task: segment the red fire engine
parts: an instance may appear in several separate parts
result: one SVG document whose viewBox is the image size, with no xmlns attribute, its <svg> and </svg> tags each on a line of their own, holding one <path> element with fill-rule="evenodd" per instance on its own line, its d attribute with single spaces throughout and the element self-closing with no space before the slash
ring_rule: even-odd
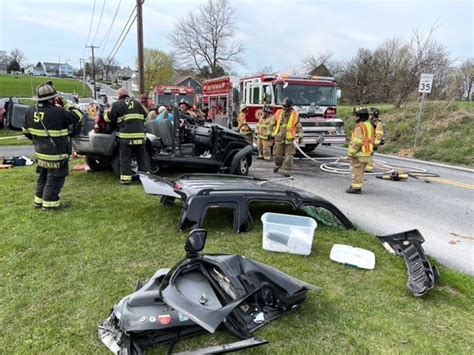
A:
<svg viewBox="0 0 474 355">
<path fill-rule="evenodd" d="M 240 108 L 247 108 L 247 122 L 253 130 L 258 122 L 255 111 L 262 109 L 264 102 L 273 107 L 274 112 L 281 107 L 284 97 L 292 98 L 294 109 L 299 112 L 304 132 L 304 137 L 302 145 L 305 151 L 311 151 L 319 144 L 345 144 L 344 122 L 337 118 L 336 109 L 338 91 L 334 78 L 328 77 L 294 76 L 280 75 L 260 75 L 256 76 L 240 78 L 237 91 L 237 80 L 229 77 L 208 80 L 203 83 L 203 102 L 209 102 L 210 111 L 220 103 L 226 110 L 227 118 L 237 115 Z"/>
<path fill-rule="evenodd" d="M 161 85 L 156 85 L 154 91 L 154 101 L 157 106 L 172 106 L 176 103 L 179 103 L 180 100 L 185 99 L 190 105 L 194 105 L 196 97 L 195 93 L 195 89 L 192 87 L 183 86 Z"/>
<path fill-rule="evenodd" d="M 209 108 L 209 116 L 218 123 L 228 127 L 230 117 L 238 110 L 238 106 L 234 107 L 238 102 L 238 89 L 239 79 L 235 77 L 222 77 L 220 78 L 210 79 L 203 82 L 202 93 L 202 108 Z"/>
</svg>

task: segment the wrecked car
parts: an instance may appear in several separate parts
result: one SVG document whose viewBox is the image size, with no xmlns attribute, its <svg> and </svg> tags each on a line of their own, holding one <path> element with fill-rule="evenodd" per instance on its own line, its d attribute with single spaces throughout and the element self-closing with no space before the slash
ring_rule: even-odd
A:
<svg viewBox="0 0 474 355">
<path fill-rule="evenodd" d="M 208 123 L 200 125 L 195 121 L 178 120 L 179 114 L 175 110 L 174 121 L 162 120 L 159 124 L 154 121 L 146 122 L 147 129 L 146 136 L 146 150 L 150 158 L 151 167 L 150 172 L 157 173 L 160 168 L 173 166 L 195 168 L 218 172 L 241 175 L 247 175 L 252 162 L 252 148 L 244 137 L 238 133 L 216 124 Z M 120 163 L 116 133 L 106 134 L 89 131 L 72 140 L 74 150 L 79 154 L 86 156 L 86 162 L 92 170 L 101 170 L 111 168 L 116 175 L 120 175 Z"/>
<path fill-rule="evenodd" d="M 248 206 L 254 203 L 282 204 L 290 207 L 295 211 L 303 212 L 313 218 L 318 222 L 326 225 L 342 227 L 348 229 L 355 229 L 354 225 L 339 209 L 330 202 L 305 190 L 281 184 L 275 181 L 261 179 L 245 176 L 206 174 L 193 174 L 183 175 L 175 180 L 144 173 L 138 173 L 146 194 L 162 196 L 161 202 L 165 207 L 173 204 L 176 199 L 180 199 L 182 203 L 182 210 L 178 228 L 182 231 L 187 229 L 202 228 L 208 210 L 212 208 L 224 208 L 233 210 L 234 216 L 234 232 L 239 233 L 249 231 L 254 222 Z"/>
<path fill-rule="evenodd" d="M 298 280 L 267 265 L 238 255 L 201 255 L 208 233 L 202 229 L 196 229 L 191 232 L 185 246 L 186 256 L 172 269 L 160 269 L 146 284 L 137 286 L 137 291 L 125 297 L 115 306 L 107 319 L 98 325 L 98 336 L 102 343 L 114 353 L 130 354 L 140 354 L 145 350 L 162 343 L 168 343 L 168 353 L 171 353 L 176 342 L 184 338 L 205 332 L 213 333 L 220 327 L 226 329 L 239 338 L 244 340 L 211 348 L 213 353 L 233 351 L 265 344 L 266 340 L 256 339 L 251 335 L 254 331 L 285 314 L 300 307 L 305 300 L 308 292 L 318 288 Z M 210 349 L 198 349 L 192 353 L 210 353 Z"/>
</svg>

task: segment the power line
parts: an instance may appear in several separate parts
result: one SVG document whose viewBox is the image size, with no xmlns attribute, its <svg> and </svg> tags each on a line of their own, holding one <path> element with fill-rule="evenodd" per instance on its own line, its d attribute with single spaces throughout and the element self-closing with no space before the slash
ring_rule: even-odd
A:
<svg viewBox="0 0 474 355">
<path fill-rule="evenodd" d="M 121 41 L 121 38 L 125 31 L 128 25 L 129 26 L 127 32 L 127 34 L 131 26 L 129 23 L 136 9 L 136 6 L 135 6 L 132 11 L 126 23 L 117 39 L 117 40 L 114 45 L 108 56 L 109 57 L 111 57 L 111 54 L 115 51 L 116 51 L 117 46 L 120 41 L 122 42 L 123 42 L 123 37 Z M 135 14 L 135 18 L 132 20 L 135 21 L 136 16 Z"/>
<path fill-rule="evenodd" d="M 95 11 L 96 0 L 94 0 L 94 2 L 93 7 L 91 20 L 89 30 L 85 44 L 86 45 L 89 40 L 92 28 L 93 21 L 94 17 Z"/>
<path fill-rule="evenodd" d="M 137 18 L 137 17 L 136 13 L 135 15 L 127 30 L 120 43 L 113 54 L 114 55 L 111 55 L 109 54 L 108 58 L 114 58 L 121 46 L 128 34 L 132 26 Z"/>
<path fill-rule="evenodd" d="M 99 29 L 100 27 L 101 22 L 103 15 L 104 10 L 106 2 L 106 0 L 104 0 L 99 19 L 95 33 L 93 39 L 91 43 L 92 44 L 94 43 Z"/>
<path fill-rule="evenodd" d="M 102 48 L 100 54 L 101 56 L 104 51 L 105 47 L 110 36 L 111 32 L 112 29 L 118 12 L 121 4 L 121 0 L 119 0 L 119 2 L 115 12 L 113 18 L 106 35 L 103 40 L 99 45 Z"/>
</svg>

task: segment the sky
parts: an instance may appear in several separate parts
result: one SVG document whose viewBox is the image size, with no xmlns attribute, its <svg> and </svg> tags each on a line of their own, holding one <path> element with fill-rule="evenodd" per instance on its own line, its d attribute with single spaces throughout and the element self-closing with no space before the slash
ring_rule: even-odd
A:
<svg viewBox="0 0 474 355">
<path fill-rule="evenodd" d="M 454 59 L 460 61 L 474 56 L 474 0 L 410 0 L 387 1 L 383 0 L 342 1 L 338 0 L 230 0 L 230 4 L 235 10 L 236 29 L 235 38 L 245 46 L 245 66 L 235 65 L 232 70 L 237 74 L 244 75 L 255 72 L 268 65 L 277 71 L 300 64 L 302 59 L 309 55 L 331 52 L 334 59 L 344 60 L 353 57 L 359 48 L 375 49 L 384 39 L 395 37 L 409 39 L 414 29 L 427 33 L 432 26 L 437 26 L 433 38 L 446 46 Z M 37 0 L 0 0 L 0 50 L 9 51 L 17 47 L 27 56 L 27 63 L 35 63 L 39 61 L 66 62 L 79 69 L 79 58 L 90 58 L 91 52 L 85 45 L 101 46 L 96 51 L 96 56 L 104 57 L 109 55 L 135 5 L 136 0 L 71 0 L 67 1 Z M 143 6 L 144 20 L 144 46 L 170 52 L 174 50 L 167 37 L 179 19 L 191 11 L 195 12 L 206 1 L 192 0 L 146 0 Z M 134 67 L 137 50 L 136 26 L 133 26 L 115 57 L 119 64 Z M 117 6 L 118 10 L 114 24 L 110 28 Z M 109 39 L 105 41 L 110 27 Z"/>
</svg>

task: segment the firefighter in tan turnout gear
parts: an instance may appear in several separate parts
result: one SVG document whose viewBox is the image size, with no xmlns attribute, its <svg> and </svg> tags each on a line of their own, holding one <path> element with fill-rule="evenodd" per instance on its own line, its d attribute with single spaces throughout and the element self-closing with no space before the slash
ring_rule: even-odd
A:
<svg viewBox="0 0 474 355">
<path fill-rule="evenodd" d="M 375 132 L 374 151 L 376 151 L 380 145 L 384 145 L 384 124 L 379 118 L 380 111 L 377 108 L 371 107 L 369 111 L 369 120 L 374 128 Z M 365 169 L 366 172 L 373 172 L 373 154 Z"/>
<path fill-rule="evenodd" d="M 238 126 L 237 126 L 239 133 L 243 135 L 248 141 L 250 145 L 253 145 L 253 134 L 251 129 L 246 120 L 247 116 L 247 108 L 245 107 L 241 109 L 241 111 L 238 116 L 237 121 Z"/>
<path fill-rule="evenodd" d="M 272 148 L 273 144 L 272 133 L 275 123 L 275 119 L 272 108 L 266 104 L 263 108 L 263 111 L 257 112 L 257 116 L 259 120 L 256 130 L 257 135 L 258 139 L 258 155 L 257 159 L 263 159 L 267 161 L 271 161 L 272 157 Z"/>
<path fill-rule="evenodd" d="M 105 119 L 113 128 L 117 127 L 117 135 L 119 139 L 120 171 L 120 182 L 123 184 L 128 184 L 132 182 L 133 174 L 131 163 L 133 156 L 136 157 L 139 171 L 148 172 L 150 164 L 148 154 L 145 147 L 145 131 L 144 122 L 146 118 L 146 113 L 141 103 L 130 97 L 125 89 L 122 88 L 117 91 L 118 100 L 113 104 L 111 109 Z"/>
<path fill-rule="evenodd" d="M 367 164 L 371 159 L 373 152 L 373 148 L 375 140 L 375 130 L 369 120 L 369 113 L 366 107 L 359 107 L 355 109 L 356 125 L 353 132 L 348 150 L 348 159 L 350 159 L 352 168 L 352 184 L 350 188 L 346 190 L 346 193 L 360 194 L 364 183 L 364 172 Z"/>
<path fill-rule="evenodd" d="M 22 126 L 22 130 L 25 136 L 33 141 L 36 155 L 38 177 L 34 201 L 34 206 L 43 210 L 56 210 L 67 205 L 61 204 L 59 195 L 68 174 L 68 163 L 71 152 L 71 144 L 69 136 L 79 133 L 80 127 L 84 114 L 76 107 L 60 99 L 51 81 L 40 85 L 36 90 L 38 104 L 26 111 Z"/>
<path fill-rule="evenodd" d="M 298 112 L 292 109 L 293 101 L 286 97 L 283 101 L 283 109 L 279 109 L 275 114 L 275 125 L 271 136 L 275 138 L 275 145 L 273 151 L 276 166 L 273 170 L 276 174 L 282 166 L 284 176 L 288 177 L 291 176 L 291 171 L 293 167 L 293 157 L 295 153 L 294 142 L 296 138 L 300 142 L 303 138 L 303 132 Z"/>
</svg>

